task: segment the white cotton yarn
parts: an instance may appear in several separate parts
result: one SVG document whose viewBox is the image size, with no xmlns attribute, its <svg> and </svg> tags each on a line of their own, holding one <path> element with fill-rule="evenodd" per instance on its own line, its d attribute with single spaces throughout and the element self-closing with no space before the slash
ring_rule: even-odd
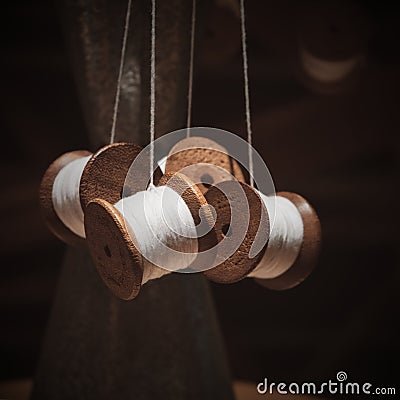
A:
<svg viewBox="0 0 400 400">
<path fill-rule="evenodd" d="M 167 186 L 151 186 L 148 190 L 139 192 L 131 196 L 122 199 L 114 205 L 123 214 L 130 237 L 136 237 L 139 249 L 144 258 L 145 265 L 143 273 L 142 284 L 172 272 L 182 270 L 188 267 L 197 257 L 198 249 L 196 226 L 188 206 L 179 194 Z"/>
<path fill-rule="evenodd" d="M 271 223 L 270 230 L 270 235 L 266 250 L 263 257 L 258 265 L 248 276 L 263 279 L 272 279 L 281 275 L 289 269 L 295 261 L 300 251 L 303 240 L 304 232 L 304 227 L 301 215 L 297 208 L 289 199 L 280 196 L 270 197 L 258 192 L 260 195 L 267 209 Z"/>
<path fill-rule="evenodd" d="M 173 271 L 183 270 L 191 265 L 197 256 L 198 250 L 198 244 L 196 226 L 188 206 L 179 194 L 167 186 L 156 187 L 151 185 L 148 190 L 139 192 L 131 196 L 122 199 L 114 205 L 123 214 L 129 233 L 137 239 L 137 244 L 145 262 L 143 275 L 142 284 L 167 274 Z M 270 236 L 265 253 L 258 266 L 250 273 L 249 277 L 265 279 L 271 279 L 279 276 L 288 270 L 294 263 L 300 251 L 304 234 L 304 228 L 301 216 L 295 205 L 289 200 L 281 196 L 269 197 L 259 193 L 267 209 L 271 221 Z M 83 171 L 91 155 L 73 161 L 61 169 L 54 181 L 52 193 L 52 199 L 54 210 L 62 222 L 73 232 L 80 237 L 85 238 L 84 215 L 80 200 L 80 182 Z"/>
<path fill-rule="evenodd" d="M 80 182 L 83 171 L 87 163 L 91 156 L 78 158 L 63 167 L 57 175 L 54 181 L 52 191 L 52 201 L 54 209 L 57 215 L 66 227 L 68 227 L 72 232 L 85 239 L 84 218 L 84 214 L 81 206 L 80 197 Z"/>
<path fill-rule="evenodd" d="M 52 191 L 52 201 L 54 209 L 57 215 L 66 227 L 68 227 L 72 232 L 85 239 L 84 214 L 81 206 L 80 195 L 80 183 L 83 171 L 91 156 L 79 158 L 74 160 L 62 168 L 57 175 L 54 181 Z M 167 157 L 167 155 L 157 162 L 164 174 L 165 172 L 165 168 Z"/>
<path fill-rule="evenodd" d="M 123 215 L 129 232 L 136 237 L 139 249 L 143 256 L 145 261 L 142 284 L 174 271 L 185 269 L 193 262 L 197 255 L 198 247 L 196 226 L 188 206 L 179 194 L 167 186 L 156 187 L 152 184 L 148 190 L 139 192 L 131 196 L 122 199 L 114 205 Z M 52 191 L 52 201 L 55 212 L 65 226 L 78 236 L 85 238 L 84 215 L 80 200 L 80 183 L 83 171 L 91 156 L 75 159 L 61 169 L 54 180 Z M 166 157 L 158 162 L 165 167 Z"/>
</svg>

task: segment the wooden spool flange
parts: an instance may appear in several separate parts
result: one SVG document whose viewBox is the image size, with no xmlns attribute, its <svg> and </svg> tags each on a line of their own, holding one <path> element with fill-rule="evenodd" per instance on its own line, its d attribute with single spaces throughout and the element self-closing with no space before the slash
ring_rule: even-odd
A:
<svg viewBox="0 0 400 400">
<path fill-rule="evenodd" d="M 140 152 L 142 150 L 140 146 L 128 143 L 115 143 L 103 147 L 91 156 L 83 171 L 80 183 L 80 196 L 82 208 L 84 212 L 88 203 L 95 198 L 99 197 L 113 203 L 117 202 L 121 197 L 121 189 L 124 185 L 126 175 L 133 161 Z M 50 230 L 59 238 L 70 245 L 77 246 L 81 246 L 85 245 L 85 240 L 66 227 L 57 215 L 53 206 L 52 195 L 54 180 L 63 167 L 76 159 L 92 155 L 87 151 L 74 151 L 62 155 L 58 158 L 49 166 L 42 179 L 40 190 L 40 200 L 42 213 L 46 223 Z M 156 177 L 160 176 L 159 169 Z M 131 188 L 133 193 L 135 188 Z"/>
<path fill-rule="evenodd" d="M 170 152 L 166 162 L 166 172 L 180 172 L 184 174 L 198 186 L 202 193 L 206 193 L 210 186 L 226 180 L 233 180 L 232 176 L 241 182 L 245 182 L 245 178 L 242 170 L 238 162 L 228 155 L 228 151 L 222 146 L 210 139 L 202 137 L 193 136 L 182 140 L 173 147 Z M 193 165 L 197 168 L 184 169 L 189 167 Z"/>
<path fill-rule="evenodd" d="M 255 269 L 266 251 L 267 244 L 254 258 L 249 257 L 250 248 L 255 241 L 269 236 L 270 229 L 268 213 L 263 201 L 257 192 L 247 184 L 239 183 L 243 189 L 248 202 L 250 217 L 248 228 L 244 240 L 235 253 L 222 263 L 203 273 L 207 278 L 218 283 L 233 283 L 247 277 L 249 273 Z M 278 290 L 288 289 L 301 283 L 311 272 L 315 266 L 318 257 L 321 234 L 320 222 L 314 208 L 302 197 L 294 193 L 282 192 L 276 194 L 290 200 L 297 208 L 302 218 L 304 227 L 304 234 L 302 246 L 295 262 L 284 274 L 272 279 L 255 279 L 259 283 L 268 288 Z M 235 198 L 238 188 L 233 182 L 224 182 L 209 189 L 205 195 L 207 202 L 217 210 L 217 218 L 215 228 L 218 242 L 226 237 L 231 218 L 231 208 L 236 211 L 244 205 L 238 204 Z M 257 229 L 260 235 L 256 237 Z M 229 195 L 224 195 L 222 191 Z"/>
<path fill-rule="evenodd" d="M 247 230 L 245 236 L 240 245 L 234 253 L 222 263 L 211 269 L 204 272 L 205 276 L 212 281 L 219 283 L 233 283 L 241 280 L 247 276 L 258 264 L 266 249 L 262 249 L 253 259 L 248 257 L 252 244 L 255 242 L 257 233 L 264 238 L 269 235 L 269 222 L 267 210 L 259 194 L 247 184 L 242 182 L 226 181 L 211 187 L 205 195 L 207 202 L 214 207 L 217 215 L 215 227 L 218 243 L 222 240 L 227 240 L 228 246 L 230 240 L 235 240 L 235 229 L 242 229 L 247 226 Z M 231 225 L 234 212 L 237 219 L 235 226 Z M 244 196 L 238 196 L 239 188 L 243 189 Z"/>
<path fill-rule="evenodd" d="M 140 252 L 138 242 L 133 233 L 129 233 L 123 216 L 114 206 L 104 199 L 96 199 L 90 202 L 86 210 L 85 223 L 88 246 L 98 272 L 103 281 L 116 296 L 125 300 L 131 300 L 137 296 L 142 285 L 144 262 L 144 258 Z M 166 185 L 179 193 L 188 206 L 196 225 L 200 222 L 200 215 L 207 220 L 211 228 L 214 222 L 214 218 L 211 209 L 207 209 L 207 202 L 198 187 L 184 175 L 177 173 L 166 173 L 159 182 L 159 186 Z M 207 249 L 216 245 L 216 237 L 211 229 L 210 233 L 198 239 L 199 249 Z"/>
</svg>

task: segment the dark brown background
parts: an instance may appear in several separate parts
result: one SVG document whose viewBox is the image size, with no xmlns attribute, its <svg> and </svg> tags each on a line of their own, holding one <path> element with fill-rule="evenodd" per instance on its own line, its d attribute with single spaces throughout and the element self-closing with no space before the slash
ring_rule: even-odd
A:
<svg viewBox="0 0 400 400">
<path fill-rule="evenodd" d="M 278 190 L 297 191 L 312 201 L 321 217 L 324 242 L 320 265 L 304 284 L 287 292 L 266 291 L 250 280 L 229 286 L 212 285 L 234 379 L 257 381 L 265 376 L 275 381 L 328 380 L 344 369 L 353 381 L 369 381 L 377 386 L 394 386 L 397 382 L 399 347 L 398 335 L 399 277 L 396 206 L 398 154 L 400 61 L 398 44 L 400 20 L 399 9 L 391 2 L 360 2 L 370 20 L 366 64 L 359 82 L 352 90 L 332 97 L 309 91 L 296 76 L 296 25 L 300 10 L 309 5 L 305 2 L 247 0 L 247 17 L 254 143 L 271 170 Z M 0 380 L 33 376 L 65 246 L 50 235 L 40 219 L 37 193 L 41 175 L 52 160 L 65 151 L 87 147 L 86 132 L 62 35 L 56 6 L 51 1 L 33 2 L 10 2 L 3 10 L 1 127 L 3 136 L 1 211 L 0 328 Z M 219 6 L 198 20 L 201 26 L 196 53 L 193 125 L 218 127 L 245 135 L 240 49 L 239 21 L 229 7 Z"/>
</svg>

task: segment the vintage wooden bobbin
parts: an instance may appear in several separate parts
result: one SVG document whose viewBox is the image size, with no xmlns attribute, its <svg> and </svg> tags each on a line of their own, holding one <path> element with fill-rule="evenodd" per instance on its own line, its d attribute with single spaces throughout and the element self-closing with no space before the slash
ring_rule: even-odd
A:
<svg viewBox="0 0 400 400">
<path fill-rule="evenodd" d="M 128 226 L 121 212 L 112 204 L 103 198 L 98 198 L 90 202 L 86 209 L 85 222 L 88 246 L 94 262 L 100 276 L 104 282 L 117 297 L 127 300 L 135 298 L 138 294 L 142 285 L 151 279 L 157 278 L 170 272 L 153 265 L 143 256 L 140 250 L 140 243 Z M 215 222 L 212 210 L 208 208 L 206 200 L 197 186 L 187 177 L 179 173 L 166 173 L 160 180 L 158 186 L 167 186 L 179 193 L 189 209 L 196 227 L 202 219 L 209 227 L 209 234 L 196 238 L 198 242 L 198 251 L 203 251 L 212 248 L 216 245 L 216 237 L 212 228 Z M 152 267 L 154 276 L 148 276 L 148 271 Z"/>
<path fill-rule="evenodd" d="M 256 256 L 250 257 L 250 250 L 253 244 L 259 245 L 260 239 L 270 238 L 270 227 L 273 217 L 269 215 L 265 204 L 257 191 L 245 183 L 223 182 L 210 188 L 205 195 L 207 202 L 215 208 L 217 216 L 214 228 L 219 242 L 224 238 L 229 240 L 229 236 L 233 236 L 230 225 L 232 212 L 235 212 L 243 206 L 237 202 L 236 195 L 238 189 L 237 184 L 241 186 L 247 198 L 250 215 L 249 225 L 243 241 L 235 253 L 223 262 L 212 269 L 205 271 L 204 275 L 209 279 L 218 283 L 234 283 L 249 276 L 256 278 L 257 282 L 268 288 L 278 290 L 288 289 L 299 284 L 311 273 L 317 261 L 321 237 L 321 231 L 319 219 L 314 209 L 303 197 L 297 194 L 286 192 L 277 193 L 277 197 L 288 199 L 297 209 L 302 221 L 303 228 L 302 241 L 299 245 L 299 250 L 292 263 L 283 273 L 277 275 L 275 271 L 268 272 L 268 265 L 262 265 L 262 271 L 254 273 L 258 265 L 262 261 L 268 247 L 269 241 Z M 259 276 L 264 277 L 259 280 Z"/>
<path fill-rule="evenodd" d="M 114 143 L 104 147 L 93 154 L 84 150 L 68 152 L 59 157 L 49 166 L 42 179 L 40 189 L 40 196 L 41 210 L 46 223 L 55 236 L 67 243 L 76 246 L 81 246 L 85 244 L 83 220 L 77 222 L 83 225 L 80 234 L 70 229 L 62 220 L 55 207 L 54 200 L 53 186 L 61 171 L 72 163 L 80 160 L 85 163 L 79 183 L 79 195 L 81 210 L 77 211 L 82 214 L 78 219 L 83 218 L 83 214 L 89 202 L 95 198 L 101 198 L 112 203 L 117 202 L 121 197 L 121 189 L 124 185 L 126 175 L 133 161 L 142 149 L 138 146 L 130 143 Z M 138 187 L 145 187 L 144 182 L 135 182 L 130 189 L 133 194 Z M 160 177 L 159 169 L 156 176 Z"/>
<path fill-rule="evenodd" d="M 194 182 L 198 186 L 202 193 L 206 192 L 210 186 L 226 180 L 231 180 L 235 178 L 241 182 L 245 182 L 245 178 L 242 170 L 239 164 L 236 160 L 229 156 L 228 152 L 223 146 L 212 140 L 204 137 L 194 136 L 179 141 L 171 150 L 166 161 L 166 172 L 178 172 L 185 169 L 181 172 Z M 185 168 L 193 165 L 196 168 Z"/>
</svg>

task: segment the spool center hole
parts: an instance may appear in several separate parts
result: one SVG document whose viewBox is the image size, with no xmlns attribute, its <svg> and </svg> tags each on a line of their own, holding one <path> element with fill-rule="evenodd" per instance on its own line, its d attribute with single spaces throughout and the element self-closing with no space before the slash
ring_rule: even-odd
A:
<svg viewBox="0 0 400 400">
<path fill-rule="evenodd" d="M 213 178 L 210 174 L 206 173 L 202 175 L 201 178 L 200 178 L 203 185 L 208 188 L 214 183 L 214 179 Z"/>
<path fill-rule="evenodd" d="M 221 229 L 222 233 L 225 237 L 230 237 L 232 235 L 232 231 L 230 225 L 231 224 L 227 224 L 223 225 Z"/>
<path fill-rule="evenodd" d="M 104 245 L 104 251 L 107 257 L 111 258 L 111 252 L 107 244 L 105 247 Z"/>
</svg>

